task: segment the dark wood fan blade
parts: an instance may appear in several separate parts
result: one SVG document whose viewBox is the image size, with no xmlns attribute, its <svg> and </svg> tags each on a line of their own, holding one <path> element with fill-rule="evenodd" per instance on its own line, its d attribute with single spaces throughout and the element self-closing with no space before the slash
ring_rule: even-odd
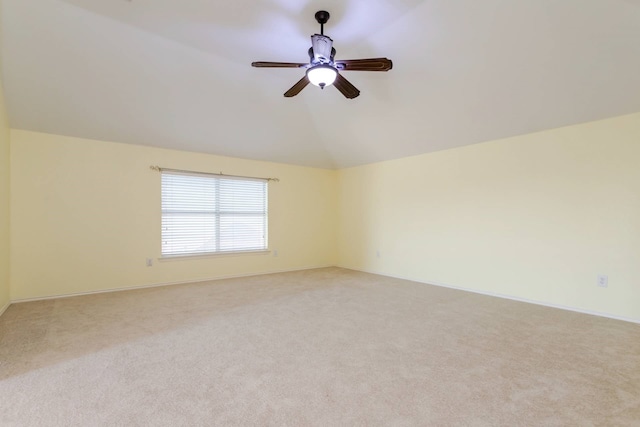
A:
<svg viewBox="0 0 640 427">
<path fill-rule="evenodd" d="M 295 84 L 286 92 L 284 94 L 285 97 L 292 97 L 296 95 L 310 83 L 305 74 L 305 76 Z"/>
<path fill-rule="evenodd" d="M 300 68 L 308 66 L 308 63 L 298 63 L 278 62 L 274 62 L 258 61 L 251 64 L 253 67 L 264 68 Z"/>
<path fill-rule="evenodd" d="M 354 86 L 345 78 L 338 73 L 335 80 L 333 84 L 346 98 L 351 99 L 356 98 L 361 92 Z"/>
<path fill-rule="evenodd" d="M 341 60 L 337 60 L 336 63 L 341 70 L 350 71 L 387 71 L 391 69 L 393 64 L 391 60 L 386 58 L 371 58 L 369 59 Z"/>
</svg>

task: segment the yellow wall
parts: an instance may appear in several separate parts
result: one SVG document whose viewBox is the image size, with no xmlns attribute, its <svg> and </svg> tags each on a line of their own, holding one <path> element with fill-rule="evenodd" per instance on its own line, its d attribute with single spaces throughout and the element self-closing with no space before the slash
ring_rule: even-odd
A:
<svg viewBox="0 0 640 427">
<path fill-rule="evenodd" d="M 294 166 L 116 143 L 104 142 L 16 130 L 11 130 L 11 218 L 12 240 L 11 299 L 15 300 L 110 289 L 316 267 L 336 264 L 337 195 L 335 171 Z M 278 250 L 278 257 L 269 254 L 196 258 L 157 262 L 160 252 L 160 173 L 150 170 L 151 164 L 171 168 L 279 178 L 281 182 L 269 184 L 269 247 Z M 155 259 L 153 267 L 145 267 L 146 257 Z"/>
<path fill-rule="evenodd" d="M 640 114 L 627 116 L 402 159 L 346 169 L 339 172 L 339 264 L 345 267 L 425 282 L 447 285 L 626 318 L 640 321 Z M 598 273 L 609 275 L 609 288 L 596 287 Z"/>
<path fill-rule="evenodd" d="M 596 122 L 381 163 L 334 171 L 66 137 L 18 130 L 11 130 L 11 299 L 16 300 L 66 294 L 333 265 L 572 308 L 640 321 L 640 156 L 640 113 Z M 234 174 L 279 177 L 282 182 L 270 184 L 270 247 L 280 254 L 213 257 L 160 262 L 160 174 L 149 169 L 150 165 Z M 609 288 L 596 287 L 597 274 L 609 275 Z M 0 192 L 9 193 L 7 172 L 0 174 Z M 3 167 L 7 171 L 8 140 L 2 141 Z M 0 231 L 9 227 L 8 216 L 0 211 Z M 5 246 L 0 262 L 9 271 Z M 145 267 L 145 258 L 154 258 L 154 267 Z"/>
<path fill-rule="evenodd" d="M 9 237 L 10 233 L 10 212 L 9 208 L 10 192 L 10 160 L 9 127 L 4 102 L 2 81 L 0 79 L 0 314 L 8 304 L 10 297 L 10 288 L 9 284 L 10 270 L 10 255 L 9 251 L 10 241 Z"/>
</svg>

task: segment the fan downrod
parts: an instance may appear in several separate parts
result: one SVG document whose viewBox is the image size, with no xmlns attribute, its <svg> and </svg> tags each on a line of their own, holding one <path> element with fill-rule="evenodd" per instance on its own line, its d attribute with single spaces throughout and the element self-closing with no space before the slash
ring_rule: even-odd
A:
<svg viewBox="0 0 640 427">
<path fill-rule="evenodd" d="M 328 11 L 321 10 L 317 12 L 316 11 L 315 17 L 316 21 L 321 25 L 321 35 L 324 35 L 323 28 L 324 30 L 324 24 L 328 22 L 330 15 Z"/>
</svg>

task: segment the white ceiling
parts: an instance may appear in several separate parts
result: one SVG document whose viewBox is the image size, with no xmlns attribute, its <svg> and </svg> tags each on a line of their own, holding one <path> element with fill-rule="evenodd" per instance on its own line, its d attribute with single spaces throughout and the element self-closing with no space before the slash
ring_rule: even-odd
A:
<svg viewBox="0 0 640 427">
<path fill-rule="evenodd" d="M 103 140 L 146 145 L 327 168 L 340 168 L 434 151 L 640 111 L 640 0 L 262 0 L 2 0 L 2 74 L 10 125 L 15 128 Z M 322 8 L 332 13 L 324 32 L 333 38 L 338 58 L 349 59 L 384 56 L 392 59 L 395 67 L 387 73 L 343 72 L 344 76 L 362 91 L 360 97 L 349 101 L 334 88 L 307 87 L 297 98 L 283 98 L 283 93 L 304 75 L 301 69 L 252 69 L 252 60 L 306 62 L 311 34 L 320 31 L 313 14 Z"/>
</svg>

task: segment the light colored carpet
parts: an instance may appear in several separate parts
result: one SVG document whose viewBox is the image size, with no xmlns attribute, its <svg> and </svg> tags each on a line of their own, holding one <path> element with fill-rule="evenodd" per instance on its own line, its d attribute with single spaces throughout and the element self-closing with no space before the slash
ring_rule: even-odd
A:
<svg viewBox="0 0 640 427">
<path fill-rule="evenodd" d="M 190 425 L 230 425 L 349 426 L 354 425 L 493 426 L 640 426 L 640 325 L 335 268 L 322 269 L 19 304 L 12 305 L 0 319 L 0 424 L 4 426 Z"/>
</svg>

